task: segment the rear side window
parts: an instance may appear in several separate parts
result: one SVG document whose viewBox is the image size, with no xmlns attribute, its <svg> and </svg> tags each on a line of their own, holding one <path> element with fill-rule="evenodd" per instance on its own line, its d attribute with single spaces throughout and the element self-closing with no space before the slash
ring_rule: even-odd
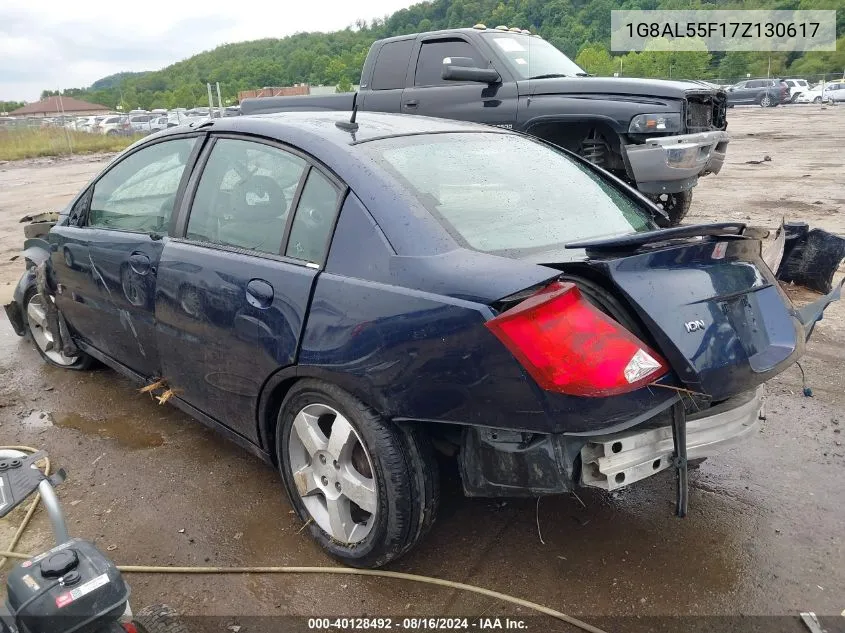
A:
<svg viewBox="0 0 845 633">
<path fill-rule="evenodd" d="M 202 174 L 191 209 L 186 235 L 189 239 L 224 245 L 276 255 L 280 254 L 286 222 L 297 186 L 306 167 L 305 161 L 297 156 L 278 148 L 254 142 L 234 139 L 218 139 Z"/>
<path fill-rule="evenodd" d="M 473 59 L 476 67 L 487 68 L 487 63 L 482 60 L 481 56 L 474 47 L 464 40 L 436 40 L 423 42 L 417 62 L 414 86 L 429 86 L 443 84 L 452 84 L 456 82 L 442 80 L 443 59 L 451 57 L 467 57 Z"/>
<path fill-rule="evenodd" d="M 136 232 L 162 233 L 167 231 L 175 202 L 180 181 L 196 139 L 191 137 L 157 143 L 139 150 L 124 159 L 97 181 L 94 186 L 87 222 L 89 226 Z"/>
<path fill-rule="evenodd" d="M 381 90 L 400 89 L 405 87 L 407 70 L 410 58 L 411 51 L 414 45 L 415 41 L 411 39 L 387 43 L 381 47 L 376 63 L 371 84 L 371 90 Z"/>
<path fill-rule="evenodd" d="M 338 205 L 339 190 L 322 174 L 316 169 L 311 169 L 296 210 L 286 250 L 286 255 L 301 260 L 322 265 L 325 259 L 331 233 L 334 226 Z"/>
<path fill-rule="evenodd" d="M 475 250 L 518 257 L 552 251 L 556 257 L 563 254 L 562 245 L 573 241 L 649 230 L 654 227 L 646 210 L 634 199 L 582 163 L 551 147 L 521 136 L 490 133 L 445 134 L 398 137 L 365 143 L 360 145 L 425 207 L 458 242 Z"/>
</svg>

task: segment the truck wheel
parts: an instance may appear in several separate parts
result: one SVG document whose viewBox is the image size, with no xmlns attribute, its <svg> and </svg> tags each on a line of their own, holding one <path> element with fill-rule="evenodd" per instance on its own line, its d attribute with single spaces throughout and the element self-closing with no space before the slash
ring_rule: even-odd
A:
<svg viewBox="0 0 845 633">
<path fill-rule="evenodd" d="M 772 105 L 772 100 L 771 98 L 767 93 L 760 98 L 759 103 L 760 106 L 765 108 L 766 107 L 771 107 Z"/>
<path fill-rule="evenodd" d="M 132 622 L 139 633 L 188 633 L 188 628 L 178 618 L 178 613 L 170 607 L 165 605 L 153 605 L 141 609 L 134 617 Z"/>
<path fill-rule="evenodd" d="M 25 295 L 23 317 L 28 334 L 35 344 L 39 353 L 45 361 L 52 365 L 66 369 L 79 370 L 89 369 L 95 360 L 80 350 L 79 355 L 71 356 L 64 354 L 61 350 L 52 348 L 53 342 L 53 334 L 49 331 L 45 301 L 53 301 L 52 297 L 45 297 L 37 292 L 35 288 L 31 288 Z"/>
<path fill-rule="evenodd" d="M 434 521 L 439 495 L 438 469 L 428 439 L 414 429 L 401 428 L 386 420 L 349 393 L 327 382 L 307 378 L 295 385 L 287 395 L 280 411 L 276 437 L 278 463 L 291 503 L 315 540 L 330 555 L 353 567 L 374 568 L 382 566 L 406 553 L 424 536 Z"/>
<path fill-rule="evenodd" d="M 649 196 L 669 217 L 668 225 L 665 221 L 658 221 L 658 225 L 662 223 L 668 226 L 677 226 L 685 217 L 690 209 L 692 198 L 692 190 L 670 194 L 666 193 Z"/>
</svg>

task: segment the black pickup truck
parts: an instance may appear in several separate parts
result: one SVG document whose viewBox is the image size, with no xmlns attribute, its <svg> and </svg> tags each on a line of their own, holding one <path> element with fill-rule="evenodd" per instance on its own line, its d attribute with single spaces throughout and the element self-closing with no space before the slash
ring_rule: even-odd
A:
<svg viewBox="0 0 845 633">
<path fill-rule="evenodd" d="M 663 207 L 673 225 L 681 221 L 690 206 L 691 191 L 700 176 L 720 171 L 729 139 L 726 130 L 726 93 L 699 82 L 592 77 L 547 41 L 523 29 L 476 27 L 406 35 L 376 41 L 370 49 L 361 76 L 358 106 L 361 110 L 412 114 L 472 121 L 523 131 L 580 154 L 632 184 Z M 240 106 L 242 115 L 286 111 L 352 109 L 353 94 L 245 99 Z"/>
</svg>

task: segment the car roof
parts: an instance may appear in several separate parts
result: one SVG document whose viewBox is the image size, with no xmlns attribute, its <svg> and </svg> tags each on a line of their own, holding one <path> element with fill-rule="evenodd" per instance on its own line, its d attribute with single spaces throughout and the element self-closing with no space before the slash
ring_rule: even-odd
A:
<svg viewBox="0 0 845 633">
<path fill-rule="evenodd" d="M 377 139 L 411 135 L 456 132 L 492 132 L 509 133 L 504 129 L 474 123 L 420 116 L 367 112 L 359 112 L 356 117 L 358 127 L 354 132 L 337 125 L 349 122 L 351 115 L 350 111 L 322 111 L 318 112 L 285 112 L 213 119 L 212 123 L 204 122 L 203 126 L 211 130 L 225 132 L 242 132 L 261 135 L 282 140 L 292 137 L 307 136 L 316 137 L 341 146 L 350 146 Z"/>
</svg>

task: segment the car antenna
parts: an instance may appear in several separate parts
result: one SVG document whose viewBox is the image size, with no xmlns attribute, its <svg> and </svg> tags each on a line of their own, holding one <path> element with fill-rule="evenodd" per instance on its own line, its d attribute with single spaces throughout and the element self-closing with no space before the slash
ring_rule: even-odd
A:
<svg viewBox="0 0 845 633">
<path fill-rule="evenodd" d="M 351 117 L 349 121 L 339 121 L 335 123 L 336 127 L 351 132 L 357 131 L 359 127 L 356 121 L 358 107 L 357 100 L 358 92 L 356 91 L 353 96 L 352 111 Z"/>
</svg>

